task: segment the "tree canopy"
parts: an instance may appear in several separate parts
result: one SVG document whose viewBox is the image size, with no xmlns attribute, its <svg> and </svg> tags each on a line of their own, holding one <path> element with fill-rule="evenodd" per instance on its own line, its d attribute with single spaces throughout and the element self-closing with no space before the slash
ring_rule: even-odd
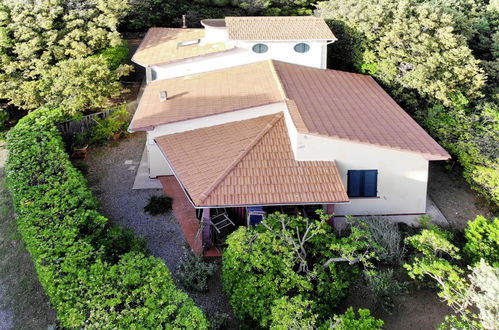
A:
<svg viewBox="0 0 499 330">
<path fill-rule="evenodd" d="M 108 48 L 120 45 L 121 41 L 117 28 L 119 21 L 126 13 L 128 6 L 128 0 L 82 0 L 72 1 L 62 0 L 20 1 L 0 0 L 0 99 L 6 99 L 18 107 L 30 110 L 45 104 L 59 103 L 64 96 L 68 100 L 77 99 L 70 110 L 82 110 L 89 106 L 101 106 L 103 97 L 118 93 L 117 85 L 113 83 L 127 71 L 122 68 L 113 70 L 106 65 L 98 65 L 98 60 L 87 58 Z M 92 102 L 82 102 L 82 93 L 88 94 L 84 97 Z M 93 88 L 85 89 L 89 81 L 93 81 Z"/>
</svg>

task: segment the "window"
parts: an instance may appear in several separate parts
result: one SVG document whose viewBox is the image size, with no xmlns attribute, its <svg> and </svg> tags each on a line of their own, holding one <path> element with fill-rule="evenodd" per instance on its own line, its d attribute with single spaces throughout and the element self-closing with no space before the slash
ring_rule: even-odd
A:
<svg viewBox="0 0 499 330">
<path fill-rule="evenodd" d="M 294 46 L 294 50 L 299 53 L 305 53 L 309 51 L 310 50 L 310 46 L 308 44 L 304 43 L 299 43 Z"/>
<path fill-rule="evenodd" d="M 252 48 L 252 50 L 256 53 L 264 53 L 268 51 L 268 46 L 260 43 L 261 44 L 255 44 Z"/>
<path fill-rule="evenodd" d="M 157 78 L 157 73 L 155 69 L 153 68 L 150 69 L 151 75 L 151 81 L 155 81 Z"/>
<path fill-rule="evenodd" d="M 378 170 L 349 170 L 347 175 L 348 177 L 348 187 L 347 191 L 349 197 L 377 197 L 377 180 Z"/>
</svg>

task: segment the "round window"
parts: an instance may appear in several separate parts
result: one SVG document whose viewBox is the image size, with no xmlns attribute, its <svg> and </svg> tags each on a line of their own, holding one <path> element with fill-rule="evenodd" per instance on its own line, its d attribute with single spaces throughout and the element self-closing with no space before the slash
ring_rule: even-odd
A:
<svg viewBox="0 0 499 330">
<path fill-rule="evenodd" d="M 294 50 L 299 53 L 304 53 L 309 51 L 310 50 L 310 46 L 308 44 L 304 43 L 299 43 L 294 46 Z"/>
<path fill-rule="evenodd" d="M 252 50 L 256 53 L 264 53 L 268 51 L 268 46 L 264 44 L 255 44 L 252 48 Z"/>
</svg>

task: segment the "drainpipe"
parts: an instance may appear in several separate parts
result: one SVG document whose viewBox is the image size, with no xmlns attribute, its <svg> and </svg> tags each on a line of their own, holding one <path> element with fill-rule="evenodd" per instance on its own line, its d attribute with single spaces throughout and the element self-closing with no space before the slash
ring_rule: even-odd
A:
<svg viewBox="0 0 499 330">
<path fill-rule="evenodd" d="M 338 40 L 336 39 L 334 39 L 327 42 L 326 43 L 323 47 L 324 48 L 322 54 L 322 63 L 323 69 L 327 69 L 327 46 Z"/>
</svg>

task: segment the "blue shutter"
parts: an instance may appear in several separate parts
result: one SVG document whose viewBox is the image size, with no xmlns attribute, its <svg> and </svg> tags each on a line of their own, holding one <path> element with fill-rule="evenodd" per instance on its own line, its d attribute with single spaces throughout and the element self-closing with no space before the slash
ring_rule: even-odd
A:
<svg viewBox="0 0 499 330">
<path fill-rule="evenodd" d="M 377 170 L 364 170 L 366 171 L 362 171 L 364 175 L 363 196 L 366 197 L 376 197 L 377 195 L 377 174 L 378 174 Z"/>
<path fill-rule="evenodd" d="M 355 170 L 351 170 L 349 171 L 348 172 L 348 196 L 353 197 L 360 197 L 361 195 L 361 191 L 362 171 Z"/>
</svg>

